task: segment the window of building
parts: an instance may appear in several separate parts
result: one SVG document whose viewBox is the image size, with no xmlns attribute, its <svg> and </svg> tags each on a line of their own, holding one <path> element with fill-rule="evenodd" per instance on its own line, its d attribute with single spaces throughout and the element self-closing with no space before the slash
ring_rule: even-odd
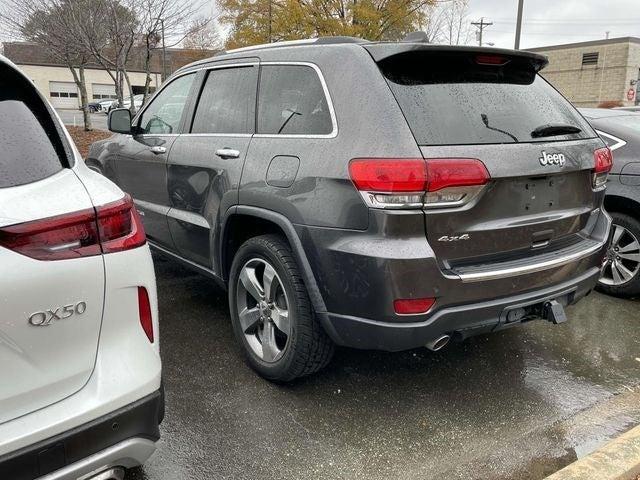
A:
<svg viewBox="0 0 640 480">
<path fill-rule="evenodd" d="M 312 67 L 300 65 L 264 65 L 261 69 L 258 108 L 258 133 L 263 134 L 326 135 L 332 133 L 333 127 L 327 99 L 318 74 Z"/>
<path fill-rule="evenodd" d="M 257 67 L 253 66 L 217 69 L 209 72 L 195 113 L 191 133 L 232 134 L 240 134 L 253 133 L 255 118 L 255 102 L 257 78 Z"/>
<path fill-rule="evenodd" d="M 594 52 L 590 53 L 583 53 L 582 58 L 582 64 L 583 66 L 588 65 L 597 65 L 599 57 L 599 53 L 597 52 Z"/>
</svg>

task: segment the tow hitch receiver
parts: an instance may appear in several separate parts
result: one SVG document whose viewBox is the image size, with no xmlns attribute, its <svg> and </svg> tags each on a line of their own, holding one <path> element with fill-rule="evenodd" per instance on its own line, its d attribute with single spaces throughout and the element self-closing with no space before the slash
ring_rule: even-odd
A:
<svg viewBox="0 0 640 480">
<path fill-rule="evenodd" d="M 567 320 L 563 305 L 556 300 L 552 300 L 544 303 L 542 314 L 543 318 L 555 324 L 565 323 Z"/>
</svg>

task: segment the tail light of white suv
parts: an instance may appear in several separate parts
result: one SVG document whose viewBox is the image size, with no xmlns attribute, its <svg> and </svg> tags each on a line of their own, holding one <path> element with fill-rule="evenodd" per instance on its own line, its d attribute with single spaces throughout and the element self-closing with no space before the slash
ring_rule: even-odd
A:
<svg viewBox="0 0 640 480">
<path fill-rule="evenodd" d="M 145 245 L 146 237 L 142 223 L 130 196 L 127 195 L 120 200 L 98 207 L 6 227 L 0 229 L 0 246 L 4 247 L 34 259 L 47 261 L 77 258 L 121 251 Z"/>
<path fill-rule="evenodd" d="M 356 158 L 349 163 L 349 173 L 354 184 L 361 193 L 367 205 L 376 208 L 404 209 L 411 208 L 448 208 L 461 206 L 469 202 L 479 194 L 491 178 L 485 166 L 480 160 L 471 158 L 396 159 L 382 158 Z"/>
</svg>

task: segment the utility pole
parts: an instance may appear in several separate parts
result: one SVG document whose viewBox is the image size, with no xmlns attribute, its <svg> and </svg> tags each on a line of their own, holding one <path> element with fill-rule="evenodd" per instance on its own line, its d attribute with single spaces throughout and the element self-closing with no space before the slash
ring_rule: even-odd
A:
<svg viewBox="0 0 640 480">
<path fill-rule="evenodd" d="M 515 42 L 514 49 L 519 51 L 520 47 L 521 32 L 522 26 L 523 10 L 523 6 L 524 0 L 519 0 L 518 4 L 517 17 L 516 27 Z"/>
<path fill-rule="evenodd" d="M 272 0 L 267 0 L 269 1 L 268 10 L 268 43 L 272 43 Z"/>
<path fill-rule="evenodd" d="M 479 22 L 472 22 L 470 23 L 478 28 L 478 32 L 477 33 L 479 42 L 479 46 L 482 46 L 482 43 L 483 31 L 485 27 L 493 25 L 493 23 L 491 22 L 486 22 L 485 23 L 484 18 L 483 16 Z"/>
</svg>

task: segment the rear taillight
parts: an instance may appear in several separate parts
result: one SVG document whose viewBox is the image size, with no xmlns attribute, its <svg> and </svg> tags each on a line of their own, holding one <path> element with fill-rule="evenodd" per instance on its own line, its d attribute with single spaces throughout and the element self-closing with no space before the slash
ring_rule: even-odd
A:
<svg viewBox="0 0 640 480">
<path fill-rule="evenodd" d="M 485 166 L 480 160 L 467 158 L 455 159 L 444 158 L 446 159 L 427 159 L 428 175 L 428 186 L 425 201 L 425 206 L 433 208 L 438 207 L 453 207 L 465 204 L 475 197 L 490 180 L 490 176 Z"/>
<path fill-rule="evenodd" d="M 611 150 L 607 147 L 594 150 L 594 161 L 593 178 L 592 182 L 594 188 L 600 188 L 606 184 L 608 175 L 613 165 L 613 158 Z"/>
<path fill-rule="evenodd" d="M 141 326 L 147 337 L 152 344 L 154 341 L 154 336 L 152 316 L 151 308 L 148 293 L 145 287 L 138 287 L 138 297 L 139 317 Z"/>
<path fill-rule="evenodd" d="M 463 158 L 419 159 L 360 158 L 351 160 L 349 167 L 351 179 L 369 206 L 376 208 L 436 208 L 461 206 L 476 196 L 489 181 L 490 177 L 485 166 L 480 160 Z"/>
<path fill-rule="evenodd" d="M 146 235 L 139 215 L 130 196 L 126 195 L 123 199 L 97 208 L 97 218 L 103 253 L 111 253 L 134 248 L 141 246 L 146 242 Z"/>
<path fill-rule="evenodd" d="M 146 239 L 143 228 L 130 196 L 126 195 L 123 199 L 104 206 L 6 227 L 0 229 L 0 245 L 23 255 L 40 260 L 59 260 L 84 257 L 119 251 L 144 245 Z"/>
</svg>

